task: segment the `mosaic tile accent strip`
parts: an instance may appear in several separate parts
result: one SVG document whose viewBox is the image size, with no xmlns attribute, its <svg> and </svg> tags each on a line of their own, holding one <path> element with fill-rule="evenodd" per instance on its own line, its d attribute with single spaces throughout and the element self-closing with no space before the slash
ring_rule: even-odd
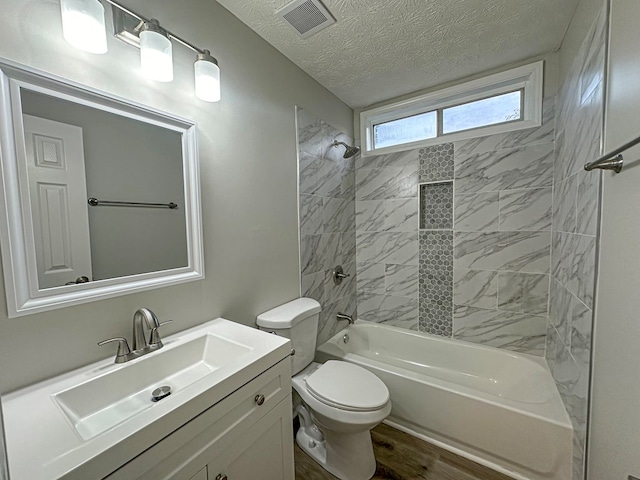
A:
<svg viewBox="0 0 640 480">
<path fill-rule="evenodd" d="M 419 239 L 419 327 L 421 331 L 434 334 L 450 337 L 452 333 L 453 276 L 453 231 L 421 231 Z"/>
<path fill-rule="evenodd" d="M 420 186 L 420 229 L 453 229 L 453 182 L 445 182 L 440 183 L 424 184 Z"/>
<path fill-rule="evenodd" d="M 419 182 L 430 182 L 444 180 L 449 180 L 453 179 L 454 173 L 454 143 L 446 143 L 425 148 L 419 149 Z"/>
</svg>

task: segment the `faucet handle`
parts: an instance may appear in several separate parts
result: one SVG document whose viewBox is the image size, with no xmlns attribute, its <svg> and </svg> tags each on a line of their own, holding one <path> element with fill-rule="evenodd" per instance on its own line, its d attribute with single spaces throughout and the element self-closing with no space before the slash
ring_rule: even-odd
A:
<svg viewBox="0 0 640 480">
<path fill-rule="evenodd" d="M 97 344 L 100 346 L 113 342 L 119 342 L 117 353 L 115 359 L 115 363 L 121 363 L 125 362 L 127 358 L 131 353 L 128 343 L 126 339 L 122 337 L 111 338 L 100 342 Z"/>
<path fill-rule="evenodd" d="M 162 326 L 172 322 L 172 320 L 168 320 L 166 321 L 160 322 L 155 326 L 151 330 L 149 341 L 149 346 L 156 348 L 160 348 L 163 346 L 158 329 Z"/>
</svg>

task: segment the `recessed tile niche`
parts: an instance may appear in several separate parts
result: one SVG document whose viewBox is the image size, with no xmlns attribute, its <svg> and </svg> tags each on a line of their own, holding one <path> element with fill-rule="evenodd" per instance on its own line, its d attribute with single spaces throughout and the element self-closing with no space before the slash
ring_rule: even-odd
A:
<svg viewBox="0 0 640 480">
<path fill-rule="evenodd" d="M 453 226 L 453 181 L 445 181 L 447 182 L 429 183 L 420 185 L 420 229 L 427 229 L 431 230 L 440 229 L 452 230 Z"/>
</svg>

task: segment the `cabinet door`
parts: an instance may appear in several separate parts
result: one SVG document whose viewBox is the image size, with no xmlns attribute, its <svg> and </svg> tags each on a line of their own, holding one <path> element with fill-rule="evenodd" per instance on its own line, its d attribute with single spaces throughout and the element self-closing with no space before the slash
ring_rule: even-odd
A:
<svg viewBox="0 0 640 480">
<path fill-rule="evenodd" d="M 256 423 L 227 449 L 210 460 L 207 467 L 209 480 L 294 480 L 293 450 L 293 437 L 291 425 L 291 404 L 289 399 L 285 399 L 268 414 Z"/>
</svg>

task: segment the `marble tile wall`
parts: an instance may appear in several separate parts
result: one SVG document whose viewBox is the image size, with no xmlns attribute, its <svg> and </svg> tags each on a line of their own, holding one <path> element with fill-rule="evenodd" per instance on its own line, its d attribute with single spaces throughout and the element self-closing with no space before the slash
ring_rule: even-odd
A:
<svg viewBox="0 0 640 480">
<path fill-rule="evenodd" d="M 593 298 L 595 279 L 598 203 L 601 174 L 597 172 L 584 172 L 582 165 L 597 158 L 600 154 L 604 100 L 603 83 L 605 66 L 606 6 L 602 11 L 588 32 L 561 88 L 556 116 L 556 151 L 553 171 L 554 177 L 552 222 L 552 241 L 549 320 L 547 327 L 546 358 L 574 427 L 574 480 L 584 480 L 584 458 L 587 418 Z"/>
<path fill-rule="evenodd" d="M 343 159 L 344 147 L 335 148 L 331 145 L 335 139 L 351 145 L 354 140 L 303 109 L 297 108 L 299 179 L 299 207 L 301 295 L 316 299 L 322 306 L 318 334 L 318 343 L 322 343 L 346 325 L 335 320 L 337 311 L 357 317 L 356 292 L 357 275 L 356 268 L 355 179 L 354 158 Z M 332 276 L 333 268 L 338 265 L 342 265 L 345 273 L 350 274 L 339 286 L 334 284 Z"/>
<path fill-rule="evenodd" d="M 356 162 L 356 229 L 359 318 L 537 355 L 544 355 L 548 313 L 551 260 L 552 197 L 556 107 L 555 96 L 543 101 L 543 123 L 541 127 L 381 156 L 361 158 Z M 397 289 L 394 284 L 400 279 L 412 289 Z M 401 278 L 388 273 L 401 271 Z"/>
</svg>

